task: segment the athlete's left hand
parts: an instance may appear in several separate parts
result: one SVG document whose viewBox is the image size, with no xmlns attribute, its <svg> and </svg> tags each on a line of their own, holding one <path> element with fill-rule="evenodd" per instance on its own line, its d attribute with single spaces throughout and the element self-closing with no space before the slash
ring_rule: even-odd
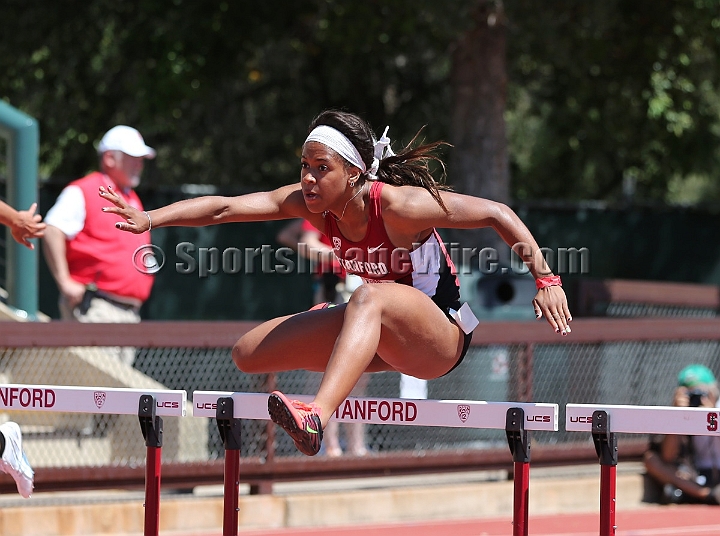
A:
<svg viewBox="0 0 720 536">
<path fill-rule="evenodd" d="M 539 319 L 544 316 L 555 332 L 564 336 L 572 332 L 569 324 L 572 320 L 569 310 L 565 293 L 561 286 L 555 285 L 538 290 L 533 302 L 536 318 Z"/>
<path fill-rule="evenodd" d="M 118 229 L 136 234 L 140 234 L 149 230 L 151 224 L 150 223 L 149 217 L 146 213 L 128 205 L 121 196 L 120 196 L 109 186 L 106 188 L 101 186 L 99 189 L 99 196 L 111 202 L 114 206 L 101 208 L 103 212 L 117 214 L 126 220 L 126 222 L 119 222 L 115 224 Z"/>
</svg>

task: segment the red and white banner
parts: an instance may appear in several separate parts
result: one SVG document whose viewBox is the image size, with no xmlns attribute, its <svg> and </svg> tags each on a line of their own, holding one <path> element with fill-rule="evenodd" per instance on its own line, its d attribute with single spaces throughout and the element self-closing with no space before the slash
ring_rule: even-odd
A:
<svg viewBox="0 0 720 536">
<path fill-rule="evenodd" d="M 332 419 L 344 422 L 361 422 L 373 424 L 388 424 L 414 426 L 427 426 L 498 429 L 505 429 L 507 411 L 511 408 L 522 408 L 525 414 L 524 429 L 531 430 L 558 431 L 558 404 L 472 401 L 460 400 L 420 400 L 385 398 L 361 398 L 349 397 L 339 406 Z M 234 418 L 261 420 L 269 420 L 267 404 L 269 394 L 207 391 L 194 391 L 192 398 L 194 417 L 216 417 L 217 398 L 232 397 L 234 402 Z M 302 395 L 286 395 L 288 398 L 308 402 L 312 400 L 312 396 Z"/>
<path fill-rule="evenodd" d="M 697 408 L 653 406 L 566 404 L 566 431 L 573 431 L 592 432 L 592 418 L 593 412 L 599 410 L 607 412 L 610 432 L 645 434 L 716 435 L 720 435 L 718 424 L 720 408 Z"/>
<path fill-rule="evenodd" d="M 138 415 L 140 396 L 151 395 L 156 399 L 156 416 L 185 416 L 187 392 L 183 390 L 147 390 L 139 389 L 69 386 L 9 384 L 0 384 L 0 409 L 10 410 L 81 413 Z"/>
</svg>

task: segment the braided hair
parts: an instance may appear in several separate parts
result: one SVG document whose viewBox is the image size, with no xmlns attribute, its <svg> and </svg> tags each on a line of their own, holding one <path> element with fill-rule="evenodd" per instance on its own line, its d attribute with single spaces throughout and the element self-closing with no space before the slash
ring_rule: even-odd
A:
<svg viewBox="0 0 720 536">
<path fill-rule="evenodd" d="M 413 147 L 420 135 L 421 129 L 404 149 L 394 156 L 387 156 L 380 161 L 376 175 L 378 181 L 397 186 L 418 186 L 427 190 L 446 213 L 447 211 L 439 192 L 443 190 L 451 190 L 450 186 L 445 184 L 446 175 L 444 162 L 436 153 L 442 146 L 449 146 L 448 142 L 438 141 Z M 375 136 L 369 124 L 358 116 L 352 113 L 336 110 L 326 110 L 318 115 L 310 124 L 309 132 L 322 125 L 327 125 L 339 131 L 355 146 L 367 168 L 370 169 L 374 156 Z M 442 170 L 441 181 L 436 181 L 428 166 L 432 162 L 438 163 Z M 368 178 L 368 171 L 362 174 L 363 181 Z"/>
</svg>

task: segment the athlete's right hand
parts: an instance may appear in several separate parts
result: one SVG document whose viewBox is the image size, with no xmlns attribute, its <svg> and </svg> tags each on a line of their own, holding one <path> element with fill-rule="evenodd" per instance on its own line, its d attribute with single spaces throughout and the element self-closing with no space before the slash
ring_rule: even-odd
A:
<svg viewBox="0 0 720 536">
<path fill-rule="evenodd" d="M 110 185 L 106 188 L 101 186 L 99 189 L 99 196 L 111 202 L 115 206 L 103 207 L 102 211 L 107 213 L 116 214 L 123 218 L 126 222 L 117 222 L 115 225 L 118 229 L 136 234 L 140 234 L 149 230 L 150 226 L 149 218 L 146 213 L 128 205 L 121 196 L 115 193 Z"/>
<path fill-rule="evenodd" d="M 37 208 L 37 203 L 33 203 L 28 210 L 22 210 L 18 211 L 10 224 L 11 233 L 14 239 L 19 243 L 26 246 L 30 249 L 34 249 L 34 245 L 27 239 L 36 238 L 40 238 L 44 236 L 44 231 L 46 224 L 41 222 L 42 217 L 35 213 Z"/>
</svg>

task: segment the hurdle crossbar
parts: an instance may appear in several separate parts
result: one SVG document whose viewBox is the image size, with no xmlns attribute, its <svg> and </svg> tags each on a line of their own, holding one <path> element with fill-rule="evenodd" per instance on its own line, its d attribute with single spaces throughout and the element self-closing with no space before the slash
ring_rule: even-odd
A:
<svg viewBox="0 0 720 536">
<path fill-rule="evenodd" d="M 157 416 L 185 416 L 187 393 L 183 390 L 164 390 L 71 386 L 7 384 L 0 384 L 0 408 L 9 411 L 34 411 L 103 414 L 136 415 L 138 410 L 138 399 L 145 394 L 155 397 Z"/>
<path fill-rule="evenodd" d="M 566 404 L 566 431 L 591 432 L 601 467 L 600 498 L 600 536 L 610 536 L 615 534 L 617 442 L 616 433 L 643 434 L 708 435 L 720 435 L 719 422 L 720 409 L 712 408 L 692 408 L 661 406 L 606 405 L 591 404 Z"/>
<path fill-rule="evenodd" d="M 514 486 L 513 536 L 528 536 L 529 445 L 527 438 L 527 430 L 558 431 L 558 404 L 472 401 L 460 400 L 427 400 L 349 397 L 340 404 L 332 419 L 342 422 L 362 422 L 367 424 L 505 429 L 514 463 Z M 240 419 L 269 420 L 267 405 L 268 395 L 264 393 L 254 393 L 195 391 L 192 397 L 194 417 L 215 417 L 225 448 L 225 483 L 223 536 L 238 536 L 238 499 L 240 436 Z M 296 400 L 311 401 L 312 397 L 305 395 L 287 395 Z"/>
<path fill-rule="evenodd" d="M 719 421 L 720 409 L 714 408 L 690 408 L 662 406 L 603 405 L 583 404 L 566 404 L 566 431 L 592 432 L 592 416 L 594 411 L 605 411 L 611 419 L 611 433 L 647 434 L 706 435 L 720 435 Z"/>
<path fill-rule="evenodd" d="M 348 397 L 339 407 L 331 419 L 341 422 L 360 422 L 370 424 L 414 426 L 427 426 L 494 429 L 505 430 L 507 411 L 511 408 L 522 408 L 525 414 L 524 425 L 525 430 L 546 431 L 558 431 L 558 405 L 546 403 L 526 403 L 455 400 L 424 400 L 389 398 L 362 398 Z M 216 417 L 217 399 L 231 397 L 234 401 L 233 417 L 254 420 L 269 420 L 267 405 L 268 394 L 262 393 L 195 391 L 192 398 L 194 417 Z M 290 398 L 302 401 L 311 401 L 313 397 L 305 395 L 286 395 Z"/>
<path fill-rule="evenodd" d="M 186 413 L 187 392 L 183 390 L 153 390 L 75 386 L 8 384 L 0 384 L 0 409 L 11 411 L 30 411 L 130 415 L 137 415 L 146 446 L 145 511 L 144 536 L 157 536 L 159 532 L 159 515 L 162 433 L 162 416 L 183 417 Z"/>
</svg>

